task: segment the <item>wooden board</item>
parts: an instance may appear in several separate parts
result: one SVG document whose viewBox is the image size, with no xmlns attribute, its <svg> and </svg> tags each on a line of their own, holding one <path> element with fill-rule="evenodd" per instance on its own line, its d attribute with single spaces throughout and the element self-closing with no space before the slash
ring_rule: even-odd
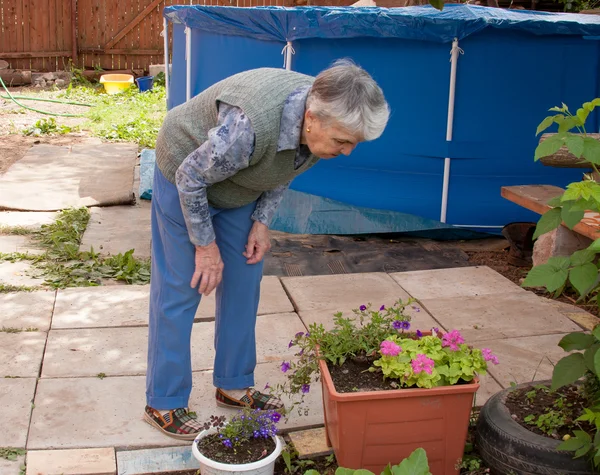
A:
<svg viewBox="0 0 600 475">
<path fill-rule="evenodd" d="M 563 193 L 564 189 L 550 185 L 520 185 L 518 186 L 507 186 L 501 188 L 501 196 L 504 198 L 541 215 L 553 208 L 547 204 L 549 200 Z M 582 235 L 594 240 L 600 238 L 600 213 L 587 211 L 584 216 L 581 222 L 576 225 L 573 230 Z"/>
</svg>

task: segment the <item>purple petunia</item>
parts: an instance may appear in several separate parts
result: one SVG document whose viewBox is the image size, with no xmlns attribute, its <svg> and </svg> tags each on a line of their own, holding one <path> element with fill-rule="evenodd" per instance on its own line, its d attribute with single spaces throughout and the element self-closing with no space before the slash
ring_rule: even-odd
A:
<svg viewBox="0 0 600 475">
<path fill-rule="evenodd" d="M 302 393 L 305 394 L 309 392 L 310 390 L 310 385 L 308 384 L 303 384 L 301 388 Z"/>
<path fill-rule="evenodd" d="M 358 308 L 360 308 L 360 311 L 364 311 L 368 308 L 364 305 L 362 305 Z"/>
<path fill-rule="evenodd" d="M 264 388 L 264 390 L 270 389 L 271 388 L 268 382 L 267 382 Z"/>
<path fill-rule="evenodd" d="M 285 362 L 284 360 L 281 365 L 281 371 L 285 373 L 286 372 L 291 368 L 291 366 L 289 362 Z"/>
<path fill-rule="evenodd" d="M 400 330 L 402 327 L 402 321 L 398 320 L 395 320 L 392 324 L 393 328 L 397 330 Z"/>
<path fill-rule="evenodd" d="M 303 336 L 304 334 L 303 332 L 299 332 L 295 334 L 295 338 L 299 338 Z M 307 335 L 308 337 L 308 334 Z"/>
<path fill-rule="evenodd" d="M 288 348 L 292 348 L 290 347 L 294 346 L 294 341 L 292 340 L 291 339 L 288 345 Z"/>
<path fill-rule="evenodd" d="M 280 419 L 282 415 L 277 412 L 273 412 L 270 416 L 271 420 L 275 423 L 279 422 Z"/>
<path fill-rule="evenodd" d="M 423 333 L 419 330 L 416 330 L 416 335 L 418 339 L 419 337 L 419 339 L 423 337 Z"/>
<path fill-rule="evenodd" d="M 379 310 L 382 311 L 386 310 L 385 309 L 385 305 L 382 305 Z"/>
</svg>

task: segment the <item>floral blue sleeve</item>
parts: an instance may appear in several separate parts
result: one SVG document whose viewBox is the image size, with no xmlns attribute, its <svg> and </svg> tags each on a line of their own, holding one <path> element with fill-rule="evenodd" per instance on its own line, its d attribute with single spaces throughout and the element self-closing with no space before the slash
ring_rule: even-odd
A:
<svg viewBox="0 0 600 475">
<path fill-rule="evenodd" d="M 211 243 L 215 238 L 207 197 L 207 187 L 231 177 L 241 170 L 248 167 L 250 159 L 254 150 L 254 131 L 249 119 L 240 108 L 221 103 L 219 107 L 218 125 L 209 131 L 207 140 L 183 161 L 176 173 L 176 180 L 181 206 L 191 242 L 195 245 L 205 246 Z"/>
<path fill-rule="evenodd" d="M 252 219 L 261 223 L 269 227 L 277 209 L 280 204 L 284 194 L 290 185 L 291 181 L 272 190 L 263 192 L 257 203 L 256 208 L 252 216 Z"/>
</svg>

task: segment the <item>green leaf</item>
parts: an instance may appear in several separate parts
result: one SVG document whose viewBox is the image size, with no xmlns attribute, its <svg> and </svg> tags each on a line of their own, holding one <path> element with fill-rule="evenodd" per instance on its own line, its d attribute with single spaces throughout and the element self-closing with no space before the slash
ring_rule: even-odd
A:
<svg viewBox="0 0 600 475">
<path fill-rule="evenodd" d="M 571 153 L 579 159 L 583 153 L 584 149 L 584 138 L 579 135 L 569 135 L 565 140 L 565 144 Z"/>
<path fill-rule="evenodd" d="M 596 352 L 594 355 L 594 366 L 596 375 L 600 374 L 600 352 Z"/>
<path fill-rule="evenodd" d="M 536 131 L 536 136 L 538 135 L 549 127 L 554 123 L 554 120 L 555 116 L 548 116 L 540 123 Z"/>
<path fill-rule="evenodd" d="M 582 156 L 587 160 L 595 164 L 600 164 L 600 141 L 597 140 L 590 137 L 584 137 L 584 150 Z"/>
<path fill-rule="evenodd" d="M 585 123 L 590 112 L 591 111 L 584 109 L 586 108 L 581 108 L 577 110 L 576 114 L 578 118 L 581 122 L 582 124 L 586 124 Z"/>
<path fill-rule="evenodd" d="M 584 441 L 580 440 L 576 437 L 572 437 L 567 440 L 561 443 L 557 448 L 558 450 L 565 451 L 575 451 L 579 449 L 585 445 Z"/>
<path fill-rule="evenodd" d="M 583 265 L 574 267 L 569 271 L 569 279 L 571 283 L 580 295 L 584 295 L 587 290 L 595 284 L 598 276 L 598 269 L 593 263 L 588 263 Z"/>
<path fill-rule="evenodd" d="M 321 473 L 314 469 L 310 469 L 305 472 L 304 475 L 321 475 L 319 474 Z M 347 469 L 340 469 L 343 470 L 349 470 Z M 336 474 L 338 473 L 336 469 Z M 353 473 L 351 470 L 350 473 Z"/>
<path fill-rule="evenodd" d="M 557 152 L 564 144 L 564 136 L 558 134 L 549 137 L 542 142 L 536 147 L 534 159 L 536 161 L 542 158 L 553 154 Z"/>
<path fill-rule="evenodd" d="M 392 467 L 392 471 L 393 475 L 431 475 L 425 450 L 421 448 L 417 448 L 408 458 L 403 460 L 400 464 Z"/>
<path fill-rule="evenodd" d="M 585 350 L 584 355 L 584 359 L 587 369 L 592 372 L 595 372 L 595 356 L 597 352 L 600 347 L 600 343 L 595 343 L 589 348 Z"/>
<path fill-rule="evenodd" d="M 542 215 L 540 219 L 537 224 L 535 232 L 533 238 L 534 240 L 541 235 L 551 231 L 557 228 L 561 223 L 561 208 L 553 208 Z"/>
<path fill-rule="evenodd" d="M 562 221 L 566 224 L 569 229 L 573 229 L 574 226 L 579 223 L 584 216 L 584 210 L 573 209 L 573 207 L 565 205 L 562 209 L 561 214 Z"/>
<path fill-rule="evenodd" d="M 554 390 L 573 383 L 579 379 L 585 374 L 586 370 L 585 362 L 581 353 L 574 353 L 561 359 L 554 368 L 552 378 L 552 384 L 551 389 Z"/>
<path fill-rule="evenodd" d="M 430 5 L 437 9 L 438 10 L 442 11 L 444 7 L 444 0 L 429 0 Z"/>
<path fill-rule="evenodd" d="M 588 246 L 587 250 L 589 250 L 595 252 L 600 252 L 600 239 L 597 239 Z"/>
<path fill-rule="evenodd" d="M 562 196 L 564 195 L 560 194 L 562 195 L 556 196 L 547 201 L 547 204 L 552 207 L 558 207 L 562 205 Z"/>
<path fill-rule="evenodd" d="M 596 256 L 595 252 L 588 249 L 584 249 L 575 252 L 571 255 L 570 264 L 576 266 L 582 265 L 593 262 Z"/>
<path fill-rule="evenodd" d="M 594 336 L 587 334 L 579 332 L 575 332 L 567 335 L 563 337 L 560 341 L 558 345 L 565 351 L 569 352 L 575 350 L 584 350 L 590 348 L 594 344 L 595 340 Z"/>
<path fill-rule="evenodd" d="M 567 132 L 575 127 L 580 124 L 579 120 L 575 117 L 570 116 L 566 116 L 559 124 L 558 131 L 559 133 L 563 133 Z"/>
<path fill-rule="evenodd" d="M 592 331 L 592 335 L 599 341 L 600 341 L 600 325 L 596 325 L 593 329 Z"/>
<path fill-rule="evenodd" d="M 336 475 L 353 475 L 355 472 L 355 470 L 341 467 L 340 467 L 336 469 L 335 474 Z"/>
</svg>

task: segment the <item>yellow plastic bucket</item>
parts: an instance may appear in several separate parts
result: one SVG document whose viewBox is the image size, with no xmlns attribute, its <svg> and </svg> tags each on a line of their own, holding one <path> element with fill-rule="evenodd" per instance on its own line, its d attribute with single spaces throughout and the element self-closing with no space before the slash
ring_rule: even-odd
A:
<svg viewBox="0 0 600 475">
<path fill-rule="evenodd" d="M 121 93 L 129 88 L 133 83 L 134 79 L 133 75 L 125 74 L 105 74 L 100 77 L 100 82 L 104 87 L 107 94 L 112 95 Z"/>
</svg>

